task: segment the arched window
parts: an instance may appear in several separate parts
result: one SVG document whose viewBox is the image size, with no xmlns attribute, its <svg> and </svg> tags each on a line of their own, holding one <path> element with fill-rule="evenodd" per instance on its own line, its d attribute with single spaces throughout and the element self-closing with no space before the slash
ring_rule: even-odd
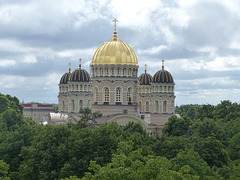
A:
<svg viewBox="0 0 240 180">
<path fill-rule="evenodd" d="M 82 91 L 83 86 L 81 84 L 80 87 L 80 91 Z"/>
<path fill-rule="evenodd" d="M 95 76 L 98 76 L 98 70 L 99 69 L 95 68 Z"/>
<path fill-rule="evenodd" d="M 155 112 L 158 113 L 159 111 L 159 105 L 158 101 L 155 101 Z"/>
<path fill-rule="evenodd" d="M 149 112 L 149 101 L 146 101 L 146 112 Z"/>
<path fill-rule="evenodd" d="M 171 110 L 172 108 L 171 112 L 174 113 L 175 109 L 174 105 L 174 101 L 172 101 L 171 104 Z"/>
<path fill-rule="evenodd" d="M 112 77 L 114 74 L 114 68 L 112 68 L 111 71 Z"/>
<path fill-rule="evenodd" d="M 110 88 L 106 87 L 104 89 L 104 100 L 105 102 L 109 102 L 109 89 Z"/>
<path fill-rule="evenodd" d="M 169 94 L 171 91 L 171 87 L 169 85 L 168 90 Z"/>
<path fill-rule="evenodd" d="M 167 113 L 167 101 L 164 101 L 163 104 L 163 113 Z"/>
<path fill-rule="evenodd" d="M 108 70 L 109 69 L 105 68 L 105 75 L 108 76 L 109 74 Z"/>
<path fill-rule="evenodd" d="M 103 71 L 101 67 L 99 70 L 99 75 L 102 76 L 103 75 Z"/>
<path fill-rule="evenodd" d="M 94 98 L 94 102 L 98 102 L 98 89 L 99 88 L 95 87 L 94 92 L 94 97 L 93 100 Z"/>
<path fill-rule="evenodd" d="M 167 86 L 164 86 L 164 92 L 167 92 Z"/>
<path fill-rule="evenodd" d="M 146 93 L 149 93 L 150 90 L 147 86 L 146 89 Z"/>
<path fill-rule="evenodd" d="M 162 86 L 160 86 L 160 92 L 162 92 Z"/>
<path fill-rule="evenodd" d="M 118 68 L 117 71 L 117 75 L 120 76 L 120 68 Z"/>
<path fill-rule="evenodd" d="M 65 111 L 65 103 L 66 102 L 62 101 L 62 111 Z"/>
<path fill-rule="evenodd" d="M 132 101 L 132 88 L 130 86 L 127 91 L 127 99 L 128 103 L 131 103 Z"/>
<path fill-rule="evenodd" d="M 83 108 L 83 100 L 80 100 L 79 103 L 79 110 Z"/>
<path fill-rule="evenodd" d="M 74 100 L 71 100 L 71 112 L 74 112 L 75 110 L 75 105 Z"/>
<path fill-rule="evenodd" d="M 142 104 L 140 100 L 139 102 L 139 109 L 141 113 L 142 111 Z"/>
<path fill-rule="evenodd" d="M 121 102 L 121 89 L 122 88 L 118 87 L 116 89 L 116 102 Z"/>
<path fill-rule="evenodd" d="M 87 85 L 84 85 L 84 91 L 87 91 Z"/>
<path fill-rule="evenodd" d="M 91 101 L 89 100 L 88 99 L 87 107 L 90 108 Z"/>
</svg>

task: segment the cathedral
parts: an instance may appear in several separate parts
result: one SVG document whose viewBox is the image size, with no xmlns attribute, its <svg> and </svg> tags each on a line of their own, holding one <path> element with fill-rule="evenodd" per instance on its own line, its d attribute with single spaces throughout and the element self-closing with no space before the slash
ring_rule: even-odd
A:
<svg viewBox="0 0 240 180">
<path fill-rule="evenodd" d="M 71 64 L 69 64 L 69 71 L 62 75 L 59 85 L 59 93 L 58 97 L 59 105 L 59 113 L 67 115 L 69 119 L 77 119 L 80 115 L 79 110 L 86 107 L 91 108 L 93 112 L 99 111 L 104 115 L 96 121 L 100 124 L 107 122 L 116 121 L 119 125 L 124 126 L 130 121 L 139 122 L 150 134 L 160 134 L 162 128 L 167 121 L 169 117 L 175 114 L 175 109 L 174 80 L 172 76 L 168 71 L 164 69 L 164 60 L 162 60 L 162 66 L 153 76 L 147 73 L 147 68 L 145 64 L 145 72 L 138 76 L 138 70 L 139 66 L 137 57 L 134 51 L 129 45 L 118 38 L 116 28 L 116 18 L 115 21 L 115 26 L 112 39 L 105 42 L 97 48 L 92 58 L 91 67 L 91 74 L 81 67 L 81 58 L 80 60 L 79 67 L 73 71 L 71 69 Z"/>
</svg>

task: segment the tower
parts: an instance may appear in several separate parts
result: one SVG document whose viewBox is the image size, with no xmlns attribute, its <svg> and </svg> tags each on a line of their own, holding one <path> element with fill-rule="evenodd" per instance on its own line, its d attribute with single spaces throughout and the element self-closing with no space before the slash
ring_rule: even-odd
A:
<svg viewBox="0 0 240 180">
<path fill-rule="evenodd" d="M 98 47 L 93 56 L 91 66 L 92 75 L 93 93 L 93 103 L 92 108 L 95 112 L 97 110 L 103 113 L 103 115 L 124 113 L 137 114 L 138 102 L 138 79 L 137 75 L 138 71 L 138 62 L 137 57 L 135 53 L 131 47 L 126 43 L 122 41 L 117 37 L 116 24 L 117 20 L 114 18 L 115 26 L 114 32 L 113 34 L 113 38 L 107 41 Z"/>
<path fill-rule="evenodd" d="M 60 80 L 59 87 L 58 103 L 59 105 L 59 112 L 68 112 L 68 86 L 69 88 L 68 82 L 69 78 L 71 75 L 71 63 L 69 63 L 69 72 L 64 73 L 61 78 Z"/>
<path fill-rule="evenodd" d="M 152 90 L 152 97 L 153 101 L 152 102 L 154 105 L 152 109 L 153 114 L 154 113 L 161 114 L 173 114 L 175 113 L 174 104 L 175 99 L 174 90 L 174 84 L 175 86 L 174 80 L 172 76 L 168 71 L 164 69 L 164 60 L 162 60 L 162 69 L 156 72 L 153 77 L 153 80 L 151 88 Z"/>
<path fill-rule="evenodd" d="M 145 72 L 139 76 L 139 109 L 140 113 L 148 113 L 152 112 L 151 109 L 152 105 L 151 92 L 152 76 L 151 75 L 147 73 L 147 66 L 145 63 Z"/>
<path fill-rule="evenodd" d="M 85 108 L 87 107 L 91 108 L 92 100 L 92 86 L 90 76 L 88 72 L 84 69 L 81 66 L 81 57 L 79 60 L 79 68 L 74 70 L 71 74 L 69 78 L 68 84 L 69 88 L 68 97 L 68 113 L 79 113 L 79 111 L 81 108 Z"/>
</svg>

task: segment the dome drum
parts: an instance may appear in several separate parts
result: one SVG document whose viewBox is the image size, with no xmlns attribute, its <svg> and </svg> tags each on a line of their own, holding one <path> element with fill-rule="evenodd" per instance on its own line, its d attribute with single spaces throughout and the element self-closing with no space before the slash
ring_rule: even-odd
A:
<svg viewBox="0 0 240 180">
<path fill-rule="evenodd" d="M 138 70 L 138 66 L 134 65 L 96 65 L 92 66 L 92 76 L 95 77 L 137 77 Z"/>
</svg>

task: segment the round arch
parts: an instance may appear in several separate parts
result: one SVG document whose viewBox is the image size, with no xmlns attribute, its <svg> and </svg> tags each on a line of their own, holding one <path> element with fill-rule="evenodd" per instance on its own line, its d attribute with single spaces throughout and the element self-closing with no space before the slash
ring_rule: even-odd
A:
<svg viewBox="0 0 240 180">
<path fill-rule="evenodd" d="M 139 117 L 132 115 L 126 114 L 122 114 L 124 115 L 119 115 L 115 116 L 108 121 L 109 122 L 117 122 L 120 126 L 124 126 L 129 122 L 139 122 L 142 126 L 145 129 L 149 128 L 148 127 L 147 123 Z"/>
</svg>

